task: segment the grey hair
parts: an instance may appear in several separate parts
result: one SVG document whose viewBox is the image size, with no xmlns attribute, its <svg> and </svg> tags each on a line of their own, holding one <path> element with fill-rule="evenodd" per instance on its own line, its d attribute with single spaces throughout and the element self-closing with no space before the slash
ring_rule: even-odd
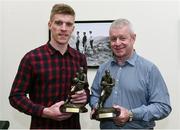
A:
<svg viewBox="0 0 180 130">
<path fill-rule="evenodd" d="M 121 19 L 114 20 L 111 25 L 110 27 L 110 31 L 112 28 L 121 28 L 125 26 L 128 26 L 129 30 L 131 34 L 134 34 L 134 32 L 131 22 L 129 20 L 120 18 Z"/>
</svg>

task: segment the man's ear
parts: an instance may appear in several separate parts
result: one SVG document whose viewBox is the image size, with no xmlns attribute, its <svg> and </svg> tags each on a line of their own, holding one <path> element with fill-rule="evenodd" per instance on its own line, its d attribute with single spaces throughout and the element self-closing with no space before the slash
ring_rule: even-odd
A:
<svg viewBox="0 0 180 130">
<path fill-rule="evenodd" d="M 73 25 L 72 33 L 74 31 L 75 27 L 75 25 Z"/>
<path fill-rule="evenodd" d="M 135 42 L 136 39 L 136 34 L 132 34 L 134 35 L 132 37 Z"/>
<path fill-rule="evenodd" d="M 51 29 L 51 24 L 52 24 L 50 20 L 48 23 L 48 27 L 50 31 L 51 30 L 50 27 Z"/>
</svg>

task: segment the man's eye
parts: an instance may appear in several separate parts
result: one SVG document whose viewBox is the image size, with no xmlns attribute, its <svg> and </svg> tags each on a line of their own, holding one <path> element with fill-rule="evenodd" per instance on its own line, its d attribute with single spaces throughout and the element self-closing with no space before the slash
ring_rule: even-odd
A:
<svg viewBox="0 0 180 130">
<path fill-rule="evenodd" d="M 121 38 L 119 39 L 123 41 L 127 39 L 125 37 L 121 37 Z"/>
<path fill-rule="evenodd" d="M 117 38 L 116 37 L 112 37 L 109 39 L 113 42 L 116 41 Z"/>
<path fill-rule="evenodd" d="M 73 26 L 73 23 L 67 23 L 65 24 L 69 27 Z"/>
<path fill-rule="evenodd" d="M 55 21 L 55 24 L 58 25 L 62 25 L 62 22 L 60 21 Z"/>
</svg>

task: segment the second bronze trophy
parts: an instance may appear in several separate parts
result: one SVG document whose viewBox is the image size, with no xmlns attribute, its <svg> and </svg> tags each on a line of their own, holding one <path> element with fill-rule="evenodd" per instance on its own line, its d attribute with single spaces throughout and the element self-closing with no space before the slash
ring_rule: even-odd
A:
<svg viewBox="0 0 180 130">
<path fill-rule="evenodd" d="M 111 77 L 110 72 L 109 70 L 106 70 L 104 75 L 101 80 L 101 84 L 100 84 L 102 89 L 98 104 L 97 105 L 97 109 L 96 107 L 95 112 L 92 116 L 92 118 L 98 120 L 111 119 L 118 116 L 120 113 L 120 111 L 117 111 L 115 108 L 111 107 L 104 107 L 105 102 L 107 99 L 111 94 L 112 90 L 115 85 L 115 80 Z"/>
<path fill-rule="evenodd" d="M 88 111 L 87 107 L 86 109 L 84 105 L 85 104 L 73 104 L 71 101 L 71 95 L 75 94 L 76 92 L 84 89 L 88 84 L 87 80 L 87 76 L 84 72 L 84 71 L 83 67 L 80 67 L 80 69 L 76 74 L 76 75 L 73 79 L 70 93 L 69 94 L 67 99 L 64 104 L 60 107 L 60 111 L 62 112 L 77 113 L 84 113 Z"/>
</svg>

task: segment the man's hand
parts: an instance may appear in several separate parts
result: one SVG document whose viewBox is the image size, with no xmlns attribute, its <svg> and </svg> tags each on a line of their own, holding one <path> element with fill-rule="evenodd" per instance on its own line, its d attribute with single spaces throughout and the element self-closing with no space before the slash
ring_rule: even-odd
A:
<svg viewBox="0 0 180 130">
<path fill-rule="evenodd" d="M 42 115 L 42 117 L 48 118 L 59 121 L 65 120 L 71 117 L 72 115 L 72 113 L 64 113 L 60 112 L 59 107 L 60 109 L 60 106 L 64 104 L 64 101 L 59 101 L 61 102 L 58 102 L 47 108 L 44 108 Z"/>
<path fill-rule="evenodd" d="M 118 109 L 116 110 L 120 111 L 120 115 L 119 116 L 114 118 L 114 121 L 116 125 L 121 126 L 125 124 L 127 121 L 128 123 L 129 117 L 129 113 L 128 109 L 125 108 L 118 105 L 114 105 L 113 108 Z"/>
<path fill-rule="evenodd" d="M 96 110 L 97 109 L 93 108 L 90 113 L 90 119 L 93 119 L 93 113 L 94 115 Z"/>
<path fill-rule="evenodd" d="M 72 98 L 71 101 L 72 103 L 77 104 L 86 104 L 87 102 L 87 95 L 84 89 L 76 92 L 75 93 L 75 94 L 70 96 L 72 97 L 70 98 Z"/>
</svg>

